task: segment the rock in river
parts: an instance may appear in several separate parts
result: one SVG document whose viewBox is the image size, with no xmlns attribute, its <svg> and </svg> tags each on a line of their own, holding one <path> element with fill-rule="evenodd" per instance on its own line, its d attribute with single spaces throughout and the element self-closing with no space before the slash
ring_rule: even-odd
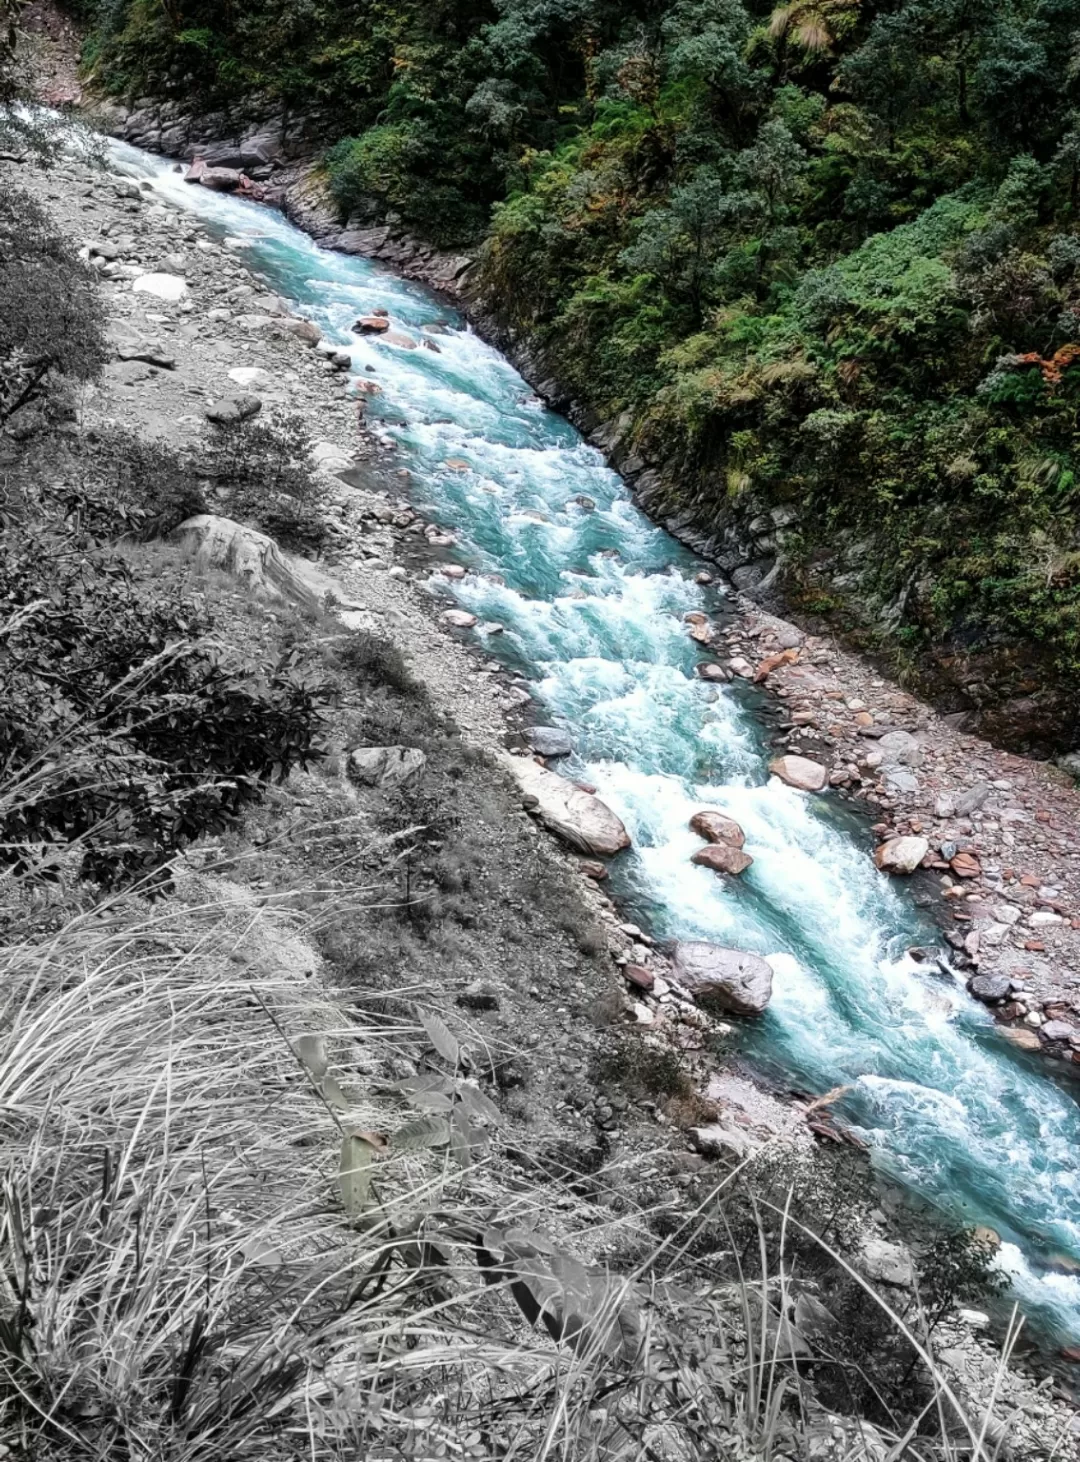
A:
<svg viewBox="0 0 1080 1462">
<path fill-rule="evenodd" d="M 927 839 L 919 836 L 903 836 L 890 839 L 878 846 L 874 851 L 874 861 L 879 870 L 896 875 L 908 875 L 915 871 L 929 851 L 929 843 Z"/>
<path fill-rule="evenodd" d="M 774 759 L 769 765 L 769 772 L 796 789 L 812 792 L 820 791 L 825 787 L 828 777 L 827 770 L 823 765 L 805 757 L 789 754 Z"/>
<path fill-rule="evenodd" d="M 969 992 L 977 999 L 985 1003 L 995 1003 L 1007 999 L 1011 993 L 1012 983 L 1010 977 L 1003 975 L 978 975 L 970 980 L 968 986 Z"/>
<path fill-rule="evenodd" d="M 718 873 L 733 875 L 739 875 L 752 865 L 754 859 L 739 848 L 723 842 L 718 842 L 700 849 L 693 855 L 691 861 L 696 865 L 707 867 Z"/>
<path fill-rule="evenodd" d="M 531 728 L 526 733 L 526 738 L 535 753 L 546 758 L 558 758 L 568 756 L 573 752 L 573 743 L 569 733 L 560 728 L 540 726 Z"/>
<path fill-rule="evenodd" d="M 503 763 L 512 774 L 524 794 L 535 800 L 536 815 L 552 831 L 577 850 L 587 854 L 610 855 L 630 847 L 630 838 L 620 818 L 598 798 L 553 772 L 541 767 L 531 759 L 502 754 Z"/>
<path fill-rule="evenodd" d="M 702 941 L 682 941 L 676 944 L 674 952 L 675 975 L 699 1003 L 731 1013 L 748 1015 L 759 1014 L 766 1008 L 771 997 L 773 972 L 767 961 L 756 954 L 725 948 Z"/>
<path fill-rule="evenodd" d="M 745 841 L 745 835 L 740 825 L 734 820 L 721 812 L 712 810 L 703 810 L 693 815 L 689 822 L 690 828 L 712 844 L 725 843 L 736 849 L 743 848 Z"/>
</svg>

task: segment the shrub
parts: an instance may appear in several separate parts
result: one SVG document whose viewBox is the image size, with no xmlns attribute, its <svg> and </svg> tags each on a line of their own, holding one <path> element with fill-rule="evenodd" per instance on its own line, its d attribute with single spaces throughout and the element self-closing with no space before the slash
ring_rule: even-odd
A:
<svg viewBox="0 0 1080 1462">
<path fill-rule="evenodd" d="M 205 460 L 206 473 L 224 494 L 230 516 L 250 520 L 288 549 L 318 552 L 325 540 L 325 527 L 320 514 L 322 490 L 309 462 L 312 442 L 303 417 L 285 412 L 270 419 L 259 419 L 217 428 Z"/>
<path fill-rule="evenodd" d="M 93 378 L 105 362 L 104 315 L 92 274 L 79 260 L 68 242 L 57 232 L 44 208 L 22 189 L 0 191 L 0 427 L 24 406 L 41 397 L 53 371 L 82 382 Z"/>
<path fill-rule="evenodd" d="M 0 555 L 0 809 L 0 862 L 18 873 L 57 876 L 69 849 L 79 850 L 81 875 L 106 885 L 155 874 L 173 854 L 202 833 L 221 831 L 269 780 L 316 761 L 321 690 L 283 664 L 260 681 L 238 674 L 200 638 L 210 626 L 199 603 L 137 580 L 122 559 L 98 548 L 86 533 L 68 527 L 38 523 L 9 532 Z"/>
</svg>

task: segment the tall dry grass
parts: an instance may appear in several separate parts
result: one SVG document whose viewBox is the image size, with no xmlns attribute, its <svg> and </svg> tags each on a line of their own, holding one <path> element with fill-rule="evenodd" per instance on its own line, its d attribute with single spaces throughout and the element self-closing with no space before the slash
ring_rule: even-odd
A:
<svg viewBox="0 0 1080 1462">
<path fill-rule="evenodd" d="M 792 1281 L 783 1259 L 765 1252 L 740 1284 L 720 1286 L 690 1253 L 715 1191 L 658 1243 L 644 1213 L 566 1202 L 555 1186 L 513 1165 L 489 1130 L 464 1161 L 444 1139 L 426 1146 L 439 1120 L 432 1091 L 471 1085 L 437 1016 L 395 1023 L 347 1017 L 306 934 L 305 922 L 325 918 L 324 900 L 306 914 L 260 899 L 222 876 L 179 872 L 174 893 L 150 903 L 129 893 L 69 919 L 54 936 L 11 943 L 0 955 L 0 1439 L 33 1462 L 254 1462 L 369 1458 L 632 1459 L 866 1457 L 878 1462 L 996 1454 L 999 1433 L 967 1415 L 914 1329 L 909 1337 L 937 1378 L 935 1435 L 888 1431 L 823 1416 L 802 1373 L 790 1322 Z M 427 1102 L 397 1080 L 426 1049 L 428 1068 L 441 1067 Z M 627 1259 L 617 1275 L 588 1260 L 615 1239 Z M 626 1195 L 633 1175 L 616 1165 L 600 1179 Z"/>
</svg>

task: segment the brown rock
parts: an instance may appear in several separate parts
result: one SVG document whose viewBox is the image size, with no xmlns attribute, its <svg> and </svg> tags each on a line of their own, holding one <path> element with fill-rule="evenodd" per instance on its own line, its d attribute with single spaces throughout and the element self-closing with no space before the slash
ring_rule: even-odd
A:
<svg viewBox="0 0 1080 1462">
<path fill-rule="evenodd" d="M 389 329 L 389 321 L 386 316 L 376 312 L 369 315 L 358 318 L 353 328 L 356 332 L 362 334 L 385 334 Z"/>
<path fill-rule="evenodd" d="M 695 865 L 707 867 L 715 872 L 736 876 L 740 874 L 752 865 L 754 859 L 740 849 L 724 842 L 720 842 L 704 847 L 696 852 L 691 860 Z"/>
<path fill-rule="evenodd" d="M 623 975 L 629 983 L 642 990 L 649 991 L 653 988 L 655 978 L 653 972 L 643 965 L 629 964 L 623 967 Z"/>
<path fill-rule="evenodd" d="M 827 785 L 828 775 L 826 768 L 819 763 L 801 756 L 788 754 L 774 759 L 769 765 L 769 772 L 796 789 L 812 792 L 820 791 Z"/>
<path fill-rule="evenodd" d="M 703 810 L 693 815 L 689 822 L 690 828 L 711 843 L 725 843 L 737 849 L 742 848 L 745 842 L 745 835 L 740 825 L 733 819 L 719 811 Z"/>
<path fill-rule="evenodd" d="M 582 860 L 578 865 L 581 872 L 585 877 L 596 882 L 602 882 L 608 878 L 608 869 L 604 863 L 594 860 Z"/>
<path fill-rule="evenodd" d="M 1019 1049 L 1029 1051 L 1037 1051 L 1042 1047 L 1037 1031 L 1028 1027 L 1020 1026 L 1013 1027 L 1000 1027 L 1000 1033 L 1004 1039 Z"/>
<path fill-rule="evenodd" d="M 799 660 L 800 652 L 797 648 L 788 648 L 768 656 L 758 666 L 753 677 L 756 684 L 762 682 L 774 671 L 782 666 L 795 663 Z"/>
<path fill-rule="evenodd" d="M 967 879 L 980 877 L 981 873 L 981 865 L 976 857 L 969 853 L 959 852 L 950 861 L 950 867 L 956 876 Z"/>
</svg>

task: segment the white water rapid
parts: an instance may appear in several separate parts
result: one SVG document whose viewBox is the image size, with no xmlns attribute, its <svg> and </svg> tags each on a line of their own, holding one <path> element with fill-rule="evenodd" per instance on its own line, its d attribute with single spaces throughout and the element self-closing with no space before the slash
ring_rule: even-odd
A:
<svg viewBox="0 0 1080 1462">
<path fill-rule="evenodd" d="M 935 939 L 906 892 L 875 871 L 860 822 L 834 798 L 802 795 L 769 778 L 755 691 L 740 683 L 712 689 L 693 676 L 697 655 L 681 621 L 687 610 L 717 608 L 718 592 L 693 583 L 700 564 L 634 506 L 620 480 L 567 422 L 545 408 L 505 358 L 481 341 L 444 302 L 371 262 L 322 251 L 276 213 L 183 182 L 170 164 L 116 143 L 113 164 L 200 218 L 218 236 L 244 237 L 244 260 L 352 354 L 357 375 L 372 367 L 384 393 L 370 404 L 412 475 L 415 504 L 459 536 L 455 555 L 474 572 L 452 588 L 461 605 L 507 630 L 483 645 L 527 677 L 548 717 L 572 730 L 578 751 L 564 771 L 592 782 L 626 823 L 635 842 L 616 879 L 637 916 L 658 936 L 693 935 L 761 952 L 775 963 L 775 998 L 764 1018 L 746 1030 L 744 1049 L 808 1090 L 851 1085 L 839 1112 L 870 1144 L 879 1167 L 959 1220 L 990 1225 L 1003 1236 L 1002 1257 L 1023 1307 L 1060 1339 L 1080 1340 L 1080 1283 L 1054 1257 L 1080 1260 L 1079 1112 L 1074 1097 L 996 1035 L 993 1021 L 955 982 L 927 973 L 902 953 L 908 945 Z M 743 824 L 754 865 L 736 884 L 688 863 L 699 841 L 686 827 L 690 814 L 703 806 L 722 808 Z M 356 316 L 381 306 L 414 341 L 434 326 L 439 353 L 354 335 Z M 573 501 L 582 494 L 597 504 L 591 513 Z"/>
</svg>

